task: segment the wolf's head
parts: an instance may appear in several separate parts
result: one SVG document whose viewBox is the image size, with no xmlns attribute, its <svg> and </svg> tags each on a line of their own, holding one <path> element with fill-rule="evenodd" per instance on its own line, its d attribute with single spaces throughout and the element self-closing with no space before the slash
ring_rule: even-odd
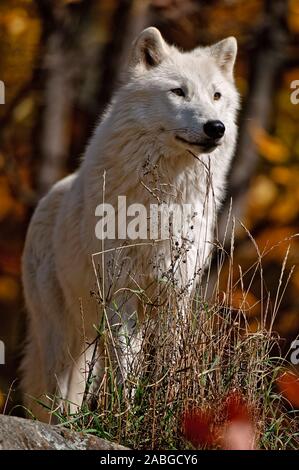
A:
<svg viewBox="0 0 299 470">
<path fill-rule="evenodd" d="M 131 54 L 129 78 L 123 89 L 125 93 L 127 104 L 130 108 L 130 116 L 145 133 L 152 134 L 161 144 L 172 151 L 182 151 L 182 149 L 189 149 L 198 154 L 211 152 L 219 146 L 235 137 L 235 117 L 239 101 L 233 78 L 233 69 L 237 51 L 237 43 L 235 38 L 229 37 L 209 47 L 199 47 L 190 52 L 181 52 L 177 48 L 166 43 L 157 29 L 151 27 L 144 30 L 134 42 Z"/>
</svg>

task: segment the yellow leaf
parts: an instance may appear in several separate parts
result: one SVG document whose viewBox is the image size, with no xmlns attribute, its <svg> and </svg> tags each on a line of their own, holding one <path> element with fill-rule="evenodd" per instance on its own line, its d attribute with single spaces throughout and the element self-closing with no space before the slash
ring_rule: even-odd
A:
<svg viewBox="0 0 299 470">
<path fill-rule="evenodd" d="M 28 24 L 28 17 L 26 11 L 22 9 L 12 9 L 6 17 L 6 26 L 9 33 L 13 36 L 18 36 L 26 31 Z"/>
<path fill-rule="evenodd" d="M 289 0 L 289 6 L 288 23 L 289 27 L 292 32 L 297 33 L 299 32 L 299 4 L 298 0 Z"/>
<path fill-rule="evenodd" d="M 247 292 L 240 289 L 236 289 L 231 295 L 231 307 L 237 310 L 243 311 L 247 315 L 245 316 L 251 317 L 259 314 L 260 310 L 260 303 L 251 291 Z"/>
<path fill-rule="evenodd" d="M 20 122 L 28 118 L 33 110 L 34 105 L 33 100 L 31 97 L 29 97 L 25 99 L 15 108 L 14 113 L 14 117 L 17 122 Z"/>
<path fill-rule="evenodd" d="M 260 175 L 255 178 L 252 184 L 249 192 L 248 200 L 249 208 L 255 211 L 255 213 L 260 210 L 266 209 L 272 204 L 276 197 L 278 192 L 276 186 L 269 178 L 264 175 Z"/>
<path fill-rule="evenodd" d="M 272 226 L 262 231 L 256 238 L 256 242 L 259 248 L 260 252 L 268 251 L 267 255 L 264 258 L 264 262 L 269 262 L 274 260 L 275 262 L 282 263 L 285 258 L 286 252 L 290 245 L 290 250 L 287 265 L 288 266 L 299 263 L 299 242 L 298 237 L 292 238 L 298 231 L 296 226 L 290 226 L 278 227 Z M 274 248 L 269 251 L 268 250 L 272 247 Z"/>
<path fill-rule="evenodd" d="M 16 280 L 13 278 L 9 276 L 3 276 L 1 277 L 0 278 L 0 298 L 1 302 L 9 303 L 10 302 L 14 302 L 18 296 L 19 294 L 19 286 Z"/>
<path fill-rule="evenodd" d="M 290 182 L 291 174 L 291 169 L 286 167 L 281 166 L 277 166 L 272 169 L 271 174 L 272 179 L 279 184 L 286 185 Z"/>
<path fill-rule="evenodd" d="M 254 141 L 257 146 L 259 152 L 263 157 L 269 161 L 276 163 L 281 163 L 287 161 L 289 157 L 289 150 L 284 144 L 281 140 L 276 137 L 271 136 L 264 130 L 261 128 L 255 127 L 251 129 L 252 136 Z"/>
<path fill-rule="evenodd" d="M 285 224 L 289 223 L 297 217 L 299 208 L 297 203 L 294 201 L 294 197 L 293 193 L 289 193 L 280 198 L 276 203 L 271 210 L 270 215 L 271 219 L 280 223 Z"/>
</svg>

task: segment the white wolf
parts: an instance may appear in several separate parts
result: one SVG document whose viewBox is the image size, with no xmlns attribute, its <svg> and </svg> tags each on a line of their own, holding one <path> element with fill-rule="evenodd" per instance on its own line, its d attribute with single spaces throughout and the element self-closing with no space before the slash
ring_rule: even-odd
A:
<svg viewBox="0 0 299 470">
<path fill-rule="evenodd" d="M 237 134 L 236 117 L 239 101 L 233 78 L 233 70 L 237 49 L 236 38 L 230 37 L 208 47 L 199 47 L 190 52 L 182 52 L 166 43 L 157 29 L 152 27 L 143 31 L 133 44 L 128 71 L 123 84 L 116 93 L 107 111 L 94 133 L 78 171 L 58 182 L 40 202 L 31 221 L 27 236 L 23 259 L 23 279 L 26 304 L 29 315 L 28 337 L 22 364 L 22 386 L 26 404 L 40 420 L 47 420 L 49 415 L 33 399 L 58 392 L 61 396 L 79 405 L 84 388 L 83 372 L 87 355 L 83 353 L 86 341 L 92 342 L 96 335 L 94 325 L 99 325 L 103 308 L 89 295 L 95 288 L 95 277 L 92 265 L 92 253 L 103 251 L 103 244 L 95 237 L 95 209 L 104 199 L 116 208 L 118 195 L 126 196 L 128 204 L 140 203 L 148 208 L 151 202 L 161 199 L 170 206 L 177 204 L 191 204 L 194 209 L 192 224 L 193 241 L 184 262 L 177 268 L 177 278 L 181 284 L 195 281 L 194 272 L 203 267 L 210 250 L 215 223 L 215 214 L 223 197 L 226 178 L 234 150 Z M 162 269 L 167 270 L 171 263 L 169 244 L 163 242 L 136 248 L 126 248 L 126 259 L 130 259 L 136 282 L 144 288 L 156 280 L 157 271 L 152 262 L 155 253 L 162 261 Z M 126 307 L 129 334 L 133 337 L 139 327 L 129 320 L 133 311 L 139 313 L 138 299 L 130 298 Z M 132 287 L 132 273 L 124 268 L 115 278 L 112 289 Z M 121 246 L 126 240 L 105 240 L 105 250 Z M 106 297 L 107 315 L 111 321 L 113 308 Z M 145 180 L 148 174 L 152 174 L 153 191 Z M 104 277 L 111 276 L 104 260 Z M 105 171 L 105 192 L 102 183 Z"/>
</svg>

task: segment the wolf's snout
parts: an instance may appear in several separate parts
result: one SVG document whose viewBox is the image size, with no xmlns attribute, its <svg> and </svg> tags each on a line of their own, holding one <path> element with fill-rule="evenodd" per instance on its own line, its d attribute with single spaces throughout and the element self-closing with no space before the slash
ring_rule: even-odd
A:
<svg viewBox="0 0 299 470">
<path fill-rule="evenodd" d="M 225 127 L 223 123 L 219 120 L 209 120 L 204 124 L 203 128 L 205 133 L 209 138 L 216 139 L 222 138 L 225 132 Z"/>
</svg>

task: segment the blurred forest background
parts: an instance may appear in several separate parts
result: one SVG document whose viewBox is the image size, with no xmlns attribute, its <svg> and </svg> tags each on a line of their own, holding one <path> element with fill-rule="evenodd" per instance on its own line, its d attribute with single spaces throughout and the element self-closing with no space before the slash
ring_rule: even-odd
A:
<svg viewBox="0 0 299 470">
<path fill-rule="evenodd" d="M 229 198 L 233 197 L 233 212 L 251 232 L 259 248 L 270 247 L 299 232 L 299 106 L 291 103 L 291 82 L 299 78 L 299 0 L 26 0 L 0 0 L 0 78 L 6 85 L 6 103 L 0 107 L 0 338 L 6 344 L 6 365 L 0 365 L 1 405 L 5 403 L 5 395 L 17 375 L 17 365 L 25 330 L 25 317 L 20 280 L 20 260 L 26 231 L 31 214 L 38 200 L 54 182 L 76 168 L 96 122 L 116 87 L 132 41 L 143 28 L 152 25 L 159 28 L 166 40 L 188 50 L 200 44 L 207 45 L 230 35 L 236 36 L 240 45 L 236 69 L 236 81 L 242 97 L 242 111 L 239 118 L 240 135 L 236 158 L 231 172 L 228 199 L 224 213 L 229 208 Z M 299 334 L 299 269 L 295 269 L 286 291 L 274 329 L 283 337 L 282 349 Z M 289 241 L 280 244 L 264 258 L 263 266 L 266 288 L 275 296 L 281 267 Z M 238 226 L 234 258 L 236 266 L 241 265 L 243 272 L 256 261 L 256 252 L 245 231 Z M 253 282 L 246 299 L 250 326 L 254 332 L 259 313 L 260 284 Z M 287 268 L 299 263 L 299 239 L 293 238 Z M 237 289 L 232 300 L 237 308 L 242 296 Z"/>
</svg>

